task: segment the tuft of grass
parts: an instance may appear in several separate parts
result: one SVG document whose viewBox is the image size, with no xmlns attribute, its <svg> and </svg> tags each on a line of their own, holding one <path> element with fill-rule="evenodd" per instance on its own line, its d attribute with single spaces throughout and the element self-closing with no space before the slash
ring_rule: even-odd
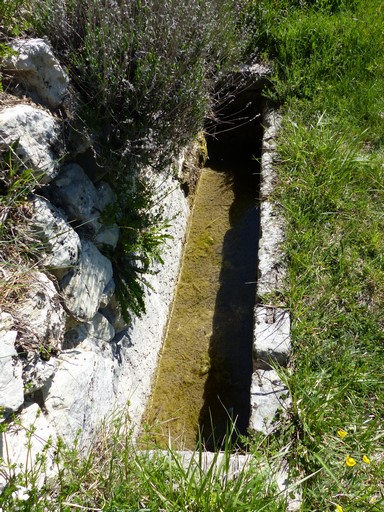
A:
<svg viewBox="0 0 384 512">
<path fill-rule="evenodd" d="M 201 446 L 190 458 L 169 448 L 168 452 L 156 451 L 140 452 L 133 444 L 130 423 L 126 415 L 120 414 L 111 419 L 102 426 L 87 451 L 81 453 L 77 445 L 69 448 L 60 440 L 55 447 L 51 440 L 41 454 L 38 464 L 21 472 L 11 469 L 4 492 L 1 496 L 1 505 L 6 511 L 65 512 L 76 509 L 110 512 L 133 511 L 173 511 L 188 510 L 197 512 L 208 511 L 253 511 L 284 512 L 283 500 L 273 481 L 270 467 L 259 457 L 249 458 L 244 466 L 233 473 L 230 460 L 232 449 L 228 442 L 223 452 L 214 454 L 207 461 Z M 56 476 L 50 478 L 42 489 L 36 484 L 47 463 L 52 446 L 55 452 Z M 33 425 L 25 432 L 29 441 L 34 435 Z M 7 460 L 0 467 L 0 472 L 4 472 Z"/>
<path fill-rule="evenodd" d="M 27 276 L 31 269 L 39 251 L 39 243 L 27 227 L 31 212 L 27 197 L 39 186 L 37 172 L 25 167 L 17 155 L 16 151 L 17 141 L 0 152 L 0 286 L 0 307 L 8 310 L 14 300 L 23 293 L 23 289 L 29 284 Z"/>
<path fill-rule="evenodd" d="M 7 44 L 9 38 L 20 36 L 23 32 L 27 30 L 29 26 L 25 16 L 19 16 L 26 6 L 25 0 L 5 0 L 0 3 L 0 94 L 3 90 L 1 66 L 2 60 L 9 56 L 12 51 Z"/>
</svg>

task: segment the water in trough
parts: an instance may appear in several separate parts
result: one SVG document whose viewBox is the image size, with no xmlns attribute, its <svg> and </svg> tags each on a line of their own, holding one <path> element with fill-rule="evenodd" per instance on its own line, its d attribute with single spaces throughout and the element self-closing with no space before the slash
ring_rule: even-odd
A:
<svg viewBox="0 0 384 512">
<path fill-rule="evenodd" d="M 259 166 L 257 159 L 260 139 L 259 126 L 255 124 L 247 127 L 246 137 L 242 137 L 240 129 L 230 145 L 227 137 L 208 140 L 209 160 L 201 175 L 196 192 L 180 277 L 152 395 L 145 419 L 150 428 L 150 438 L 163 447 L 171 445 L 176 449 L 194 449 L 200 434 L 207 450 L 212 450 L 220 447 L 230 423 L 234 420 L 239 433 L 246 434 L 250 411 L 250 386 L 252 371 L 252 338 L 257 266 L 258 228 L 259 224 L 257 200 L 258 196 Z"/>
</svg>

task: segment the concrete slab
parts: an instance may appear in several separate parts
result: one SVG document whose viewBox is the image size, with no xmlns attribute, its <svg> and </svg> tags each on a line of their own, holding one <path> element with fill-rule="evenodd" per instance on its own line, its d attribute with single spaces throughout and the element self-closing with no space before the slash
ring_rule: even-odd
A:
<svg viewBox="0 0 384 512">
<path fill-rule="evenodd" d="M 276 371 L 272 370 L 257 370 L 253 373 L 250 393 L 251 397 L 251 414 L 249 428 L 250 432 L 260 432 L 267 435 L 273 432 L 275 425 L 274 420 L 278 411 L 287 409 L 291 402 L 289 395 L 288 389 L 282 381 Z"/>
<path fill-rule="evenodd" d="M 280 308 L 268 306 L 255 306 L 255 313 L 254 338 L 253 347 L 254 369 L 271 369 L 272 364 L 277 364 L 283 367 L 287 365 L 291 349 L 290 328 L 290 319 L 289 312 Z"/>
</svg>

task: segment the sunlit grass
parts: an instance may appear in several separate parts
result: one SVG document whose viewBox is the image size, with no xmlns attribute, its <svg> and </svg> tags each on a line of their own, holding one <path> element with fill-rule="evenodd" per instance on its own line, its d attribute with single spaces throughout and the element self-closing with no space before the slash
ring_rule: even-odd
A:
<svg viewBox="0 0 384 512">
<path fill-rule="evenodd" d="M 290 459 L 298 475 L 314 475 L 303 484 L 305 511 L 378 511 L 383 509 L 383 431 L 384 391 L 382 382 L 384 326 L 383 302 L 384 292 L 384 223 L 383 97 L 382 93 L 384 60 L 381 51 L 384 16 L 380 3 L 374 1 L 346 4 L 335 2 L 315 2 L 298 7 L 294 2 L 285 2 L 283 10 L 269 1 L 261 3 L 269 18 L 260 33 L 276 63 L 275 71 L 269 96 L 282 107 L 284 121 L 278 143 L 278 168 L 280 180 L 275 199 L 280 203 L 287 222 L 286 249 L 288 271 L 285 301 L 292 314 L 293 359 L 292 368 L 287 377 L 293 400 L 292 416 L 280 443 L 290 442 Z"/>
<path fill-rule="evenodd" d="M 262 456 L 254 456 L 237 465 L 231 465 L 232 447 L 229 442 L 223 444 L 221 453 L 212 454 L 208 460 L 201 444 L 189 458 L 171 448 L 165 451 L 139 451 L 133 442 L 128 418 L 123 414 L 108 421 L 93 438 L 89 449 L 80 451 L 77 444 L 69 448 L 61 442 L 50 444 L 55 452 L 56 475 L 42 488 L 37 483 L 49 455 L 48 449 L 41 453 L 39 463 L 18 474 L 16 468 L 8 468 L 10 475 L 6 489 L 0 498 L 0 505 L 4 511 L 65 512 L 78 509 L 92 511 L 114 512 L 129 511 L 181 511 L 209 512 L 213 511 L 284 512 L 283 496 L 273 480 L 273 469 Z M 26 432 L 28 443 L 34 437 L 34 430 L 32 425 Z M 0 465 L 0 470 L 3 474 L 7 461 Z"/>
</svg>

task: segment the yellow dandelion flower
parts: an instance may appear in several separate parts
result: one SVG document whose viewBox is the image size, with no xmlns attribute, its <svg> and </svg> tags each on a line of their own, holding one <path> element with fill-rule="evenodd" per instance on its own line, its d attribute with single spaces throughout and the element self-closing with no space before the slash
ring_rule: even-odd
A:
<svg viewBox="0 0 384 512">
<path fill-rule="evenodd" d="M 338 504 L 336 504 L 335 512 L 343 512 L 343 508 Z"/>
<path fill-rule="evenodd" d="M 337 435 L 342 439 L 346 437 L 348 435 L 346 431 L 342 429 L 338 429 L 337 431 Z"/>
<path fill-rule="evenodd" d="M 356 460 L 352 457 L 348 455 L 345 462 L 348 467 L 353 467 L 357 464 Z"/>
<path fill-rule="evenodd" d="M 365 454 L 362 458 L 362 461 L 366 464 L 370 464 L 370 462 L 371 462 L 369 457 L 366 455 Z"/>
</svg>

